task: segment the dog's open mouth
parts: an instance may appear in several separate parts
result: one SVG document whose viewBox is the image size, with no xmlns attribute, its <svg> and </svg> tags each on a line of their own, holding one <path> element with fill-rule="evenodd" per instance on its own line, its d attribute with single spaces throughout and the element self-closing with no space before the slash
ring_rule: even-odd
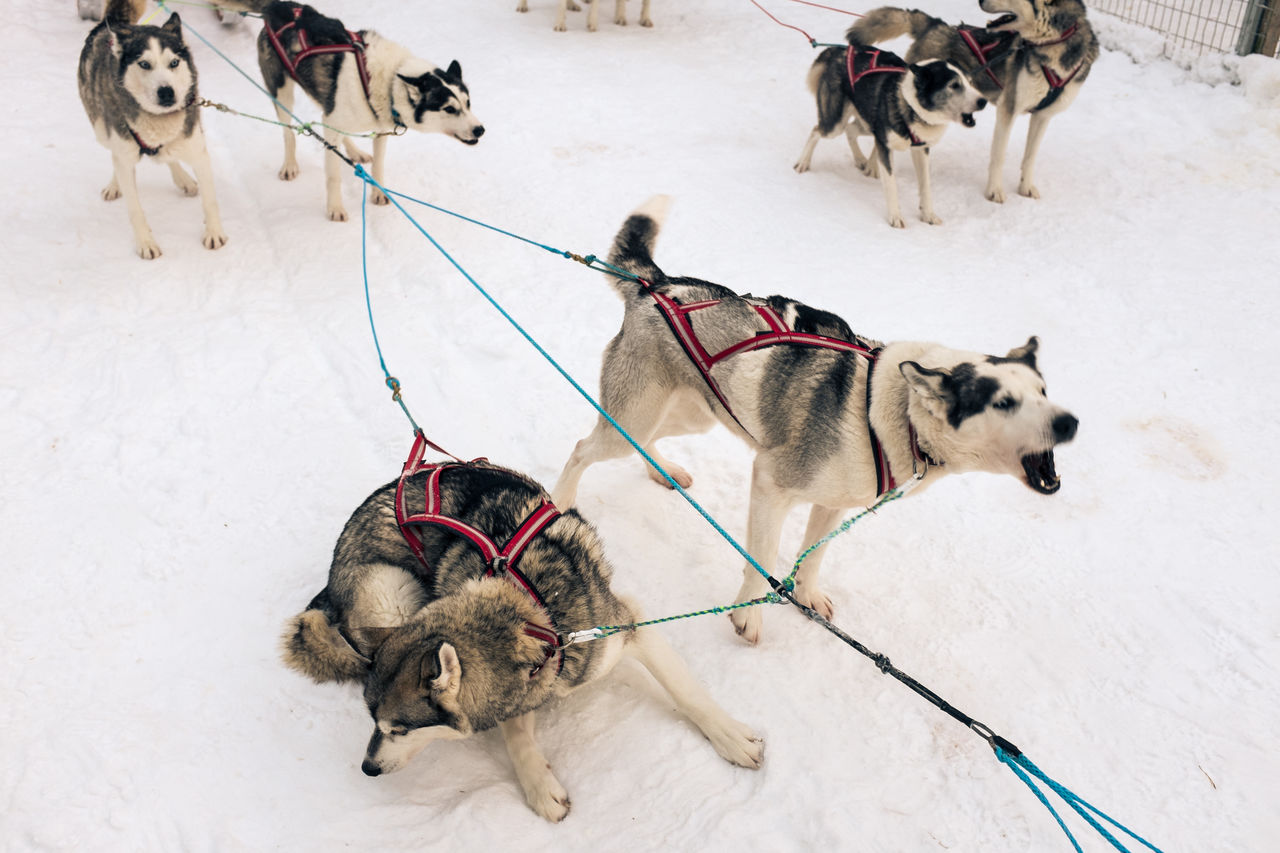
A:
<svg viewBox="0 0 1280 853">
<path fill-rule="evenodd" d="M 963 126 L 972 128 L 976 126 L 976 122 L 972 113 L 961 113 L 961 119 Z"/>
<path fill-rule="evenodd" d="M 1056 472 L 1053 451 L 1049 450 L 1039 453 L 1025 455 L 1021 460 L 1025 472 L 1027 484 L 1034 490 L 1041 494 L 1049 495 L 1054 493 L 1060 488 L 1061 482 Z"/>
<path fill-rule="evenodd" d="M 1017 15 L 1013 13 L 1005 13 L 991 20 L 987 24 L 987 29 L 996 29 L 1017 22 Z"/>
</svg>

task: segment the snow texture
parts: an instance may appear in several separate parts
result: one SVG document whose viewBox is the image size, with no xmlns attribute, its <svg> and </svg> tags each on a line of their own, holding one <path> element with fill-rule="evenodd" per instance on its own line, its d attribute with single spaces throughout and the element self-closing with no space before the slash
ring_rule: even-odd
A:
<svg viewBox="0 0 1280 853">
<path fill-rule="evenodd" d="M 938 228 L 918 222 L 908 158 L 899 158 L 906 231 L 888 228 L 880 186 L 858 173 L 842 140 L 820 144 L 808 175 L 790 169 L 815 119 L 804 81 L 812 49 L 746 2 L 654 3 L 655 29 L 615 26 L 606 7 L 597 34 L 571 13 L 569 33 L 552 32 L 553 3 L 391 2 L 322 4 L 352 27 L 373 27 L 441 65 L 458 58 L 488 133 L 474 149 L 438 135 L 391 140 L 388 186 L 577 253 L 604 252 L 626 213 L 658 191 L 677 197 L 656 254 L 663 267 L 759 294 L 783 293 L 840 313 L 863 335 L 929 340 L 1000 354 L 1036 333 L 1051 396 L 1081 417 L 1080 437 L 1058 453 L 1061 493 L 1043 498 L 1010 478 L 969 474 L 884 510 L 832 544 L 823 573 L 841 626 L 1020 747 L 1046 772 L 1167 850 L 1274 850 L 1280 733 L 1277 495 L 1268 460 L 1280 437 L 1276 276 L 1280 227 L 1280 89 L 1273 60 L 1238 62 L 1247 88 L 1122 44 L 1125 29 L 1104 24 L 1108 45 L 1077 102 L 1050 126 L 1038 165 L 1039 202 L 1014 194 L 1026 119 L 1014 130 L 1003 206 L 982 198 L 992 115 L 950 130 L 933 157 Z M 143 162 L 138 182 L 163 258 L 138 260 L 123 207 L 99 199 L 110 168 L 76 102 L 74 68 L 87 27 L 66 0 L 36 8 L 7 1 L 5 239 L 6 284 L 0 292 L 0 500 L 4 506 L 0 681 L 0 847 L 9 850 L 672 850 L 1069 851 L 1053 819 L 982 741 L 791 610 L 771 606 L 759 648 L 742 645 L 722 616 L 662 628 L 715 698 L 768 739 L 764 769 L 751 773 L 723 762 L 631 664 L 539 714 L 539 741 L 574 803 L 562 825 L 545 824 L 526 807 L 498 733 L 434 745 L 400 773 L 369 780 L 358 768 L 371 726 L 357 690 L 312 684 L 279 663 L 277 633 L 324 583 L 332 544 L 352 508 L 399 470 L 412 436 L 383 385 L 363 306 L 359 223 L 325 220 L 319 146 L 300 140 L 301 177 L 281 183 L 279 130 L 209 110 L 204 115 L 229 244 L 216 253 L 201 248 L 199 203 L 176 192 L 165 169 Z M 550 482 L 596 415 L 394 208 L 375 208 L 369 234 L 373 302 L 388 363 L 428 435 L 460 456 L 487 456 Z M 730 602 L 740 582 L 740 558 L 677 496 L 656 486 L 632 458 L 594 467 L 582 483 L 581 510 L 602 529 L 620 589 L 657 616 Z M 535 248 L 418 207 L 418 219 L 589 390 L 623 309 L 601 276 Z M 663 445 L 695 475 L 693 494 L 738 537 L 744 534 L 750 454 L 722 429 Z M 268 101 L 192 35 L 204 96 L 268 115 Z M 253 70 L 257 24 L 222 28 L 206 10 L 182 8 L 185 21 Z M 838 41 L 851 18 L 776 0 L 769 8 L 824 41 Z M 974 4 L 941 0 L 928 10 L 953 20 L 983 20 Z M 804 525 L 798 512 L 786 528 L 782 551 L 793 555 Z M 1110 849 L 1071 815 L 1086 850 Z M 346 178 L 347 207 L 358 213 L 360 182 Z"/>
</svg>

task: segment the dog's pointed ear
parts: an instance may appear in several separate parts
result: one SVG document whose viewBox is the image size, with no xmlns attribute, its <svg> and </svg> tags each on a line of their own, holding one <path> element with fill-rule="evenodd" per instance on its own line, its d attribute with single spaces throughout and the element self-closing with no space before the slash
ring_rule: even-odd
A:
<svg viewBox="0 0 1280 853">
<path fill-rule="evenodd" d="M 122 55 L 122 49 L 119 36 L 116 31 L 108 24 L 105 28 L 107 39 L 107 45 L 110 52 L 115 59 L 119 59 Z"/>
<path fill-rule="evenodd" d="M 457 60 L 453 60 L 448 67 L 446 71 L 447 75 L 462 80 L 462 72 L 460 64 Z"/>
<path fill-rule="evenodd" d="M 1033 334 L 1023 346 L 1010 350 L 1006 357 L 1010 360 L 1023 362 L 1033 369 L 1037 369 L 1036 362 L 1036 355 L 1038 348 L 1038 338 Z"/>
<path fill-rule="evenodd" d="M 434 661 L 427 655 L 423 660 L 422 682 L 436 692 L 447 695 L 456 695 L 460 688 L 461 666 L 456 651 L 452 645 L 446 642 L 441 645 Z"/>
<path fill-rule="evenodd" d="M 899 366 L 900 372 L 906 380 L 911 391 L 927 399 L 945 400 L 949 395 L 946 388 L 946 381 L 951 375 L 945 370 L 925 368 L 913 361 L 904 361 Z"/>
<path fill-rule="evenodd" d="M 397 73 L 397 77 L 411 87 L 416 88 L 421 88 L 422 84 L 422 77 L 412 77 Z"/>
<path fill-rule="evenodd" d="M 392 627 L 363 627 L 354 629 L 352 633 L 359 645 L 366 649 L 368 658 L 373 659 L 386 640 L 396 629 Z"/>
<path fill-rule="evenodd" d="M 163 30 L 181 35 L 181 21 L 178 13 L 174 12 L 162 27 Z"/>
</svg>

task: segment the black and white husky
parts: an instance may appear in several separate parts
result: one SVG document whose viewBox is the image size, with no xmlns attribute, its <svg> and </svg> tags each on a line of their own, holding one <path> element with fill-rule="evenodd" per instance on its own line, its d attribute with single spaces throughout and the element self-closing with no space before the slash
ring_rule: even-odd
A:
<svg viewBox="0 0 1280 853">
<path fill-rule="evenodd" d="M 982 10 L 997 16 L 986 27 L 954 26 L 918 10 L 884 7 L 870 11 L 848 31 L 849 38 L 870 45 L 909 34 L 913 41 L 905 56 L 908 61 L 945 60 L 964 70 L 974 85 L 997 107 L 985 197 L 1000 204 L 1004 201 L 1003 167 L 1014 118 L 1025 113 L 1031 115 L 1017 192 L 1032 199 L 1041 197 L 1033 179 L 1036 157 L 1050 118 L 1066 110 L 1077 96 L 1099 53 L 1098 43 L 1086 17 L 1086 8 L 1080 0 L 979 0 Z"/>
<path fill-rule="evenodd" d="M 652 250 L 668 203 L 660 196 L 630 215 L 618 233 L 608 261 L 647 283 L 609 277 L 626 304 L 622 328 L 603 353 L 600 396 L 603 407 L 684 488 L 693 482 L 687 471 L 662 457 L 654 443 L 663 436 L 705 431 L 719 421 L 756 451 L 751 482 L 746 549 L 765 570 L 774 570 L 784 518 L 796 504 L 813 504 L 803 542 L 806 549 L 834 528 L 844 508 L 869 505 L 898 482 L 920 472 L 912 496 L 947 474 L 980 471 L 1012 475 L 1041 495 L 1059 490 L 1053 447 L 1074 437 L 1078 419 L 1048 399 L 1036 359 L 1036 337 L 1001 357 L 960 350 L 933 343 L 908 341 L 885 344 L 854 334 L 840 317 L 781 296 L 753 298 L 696 278 L 666 276 L 652 260 Z M 632 448 L 602 416 L 593 431 L 576 445 L 551 494 L 561 509 L 573 505 L 582 474 L 595 462 L 626 455 Z M 830 619 L 832 603 L 817 585 L 821 548 L 803 562 L 796 580 L 796 598 Z M 757 643 L 762 625 L 759 607 L 734 611 L 733 624 L 746 640 Z M 747 601 L 769 591 L 762 577 L 748 563 L 738 601 Z M 709 366 L 704 374 L 690 354 Z"/>
<path fill-rule="evenodd" d="M 956 67 L 941 61 L 908 64 L 894 54 L 854 43 L 849 48 L 832 47 L 824 50 L 811 66 L 807 82 L 817 101 L 818 119 L 794 167 L 798 173 L 807 172 L 818 140 L 844 132 L 858 168 L 871 177 L 880 175 L 887 203 L 889 224 L 897 228 L 905 227 L 892 168 L 892 151 L 910 150 L 918 184 L 920 216 L 928 224 L 941 224 L 933 208 L 929 168 L 930 147 L 941 139 L 950 121 L 974 127 L 973 113 L 983 108 L 987 102 Z M 875 142 L 869 159 L 863 155 L 856 138 L 860 136 L 872 136 Z"/>
<path fill-rule="evenodd" d="M 205 228 L 202 239 L 205 248 L 218 249 L 227 242 L 216 199 L 211 165 L 199 116 L 196 69 L 184 43 L 180 18 L 175 12 L 161 27 L 135 25 L 144 5 L 130 0 L 111 0 L 106 7 L 102 22 L 89 32 L 79 60 L 78 83 L 81 100 L 99 142 L 112 153 L 113 176 L 101 196 L 108 201 L 124 197 L 138 255 L 147 260 L 162 255 L 141 207 L 136 179 L 136 166 L 143 156 L 168 165 L 177 188 L 185 195 L 202 195 Z M 186 162 L 196 171 L 194 180 L 178 162 Z"/>
<path fill-rule="evenodd" d="M 719 707 L 690 673 L 681 659 L 652 628 L 642 628 L 586 643 L 560 644 L 564 634 L 601 625 L 628 625 L 638 620 L 637 609 L 610 591 L 611 570 L 595 529 L 573 510 L 554 517 L 528 539 L 523 534 L 529 519 L 555 513 L 539 484 L 522 475 L 481 461 L 428 470 L 411 470 L 398 497 L 396 481 L 377 490 L 354 511 L 336 544 L 327 586 L 287 625 L 283 639 L 286 664 L 316 680 L 361 683 L 374 726 L 362 767 L 370 777 L 398 770 L 433 740 L 458 738 L 499 727 L 529 804 L 541 817 L 558 822 L 569 812 L 570 799 L 534 740 L 534 712 L 547 702 L 606 674 L 624 655 L 640 661 L 725 760 L 755 770 L 763 760 L 763 741 Z M 435 508 L 449 523 L 414 526 L 414 547 L 398 528 L 397 506 L 429 506 L 428 490 L 435 495 Z M 466 528 L 508 545 L 500 569 L 457 531 Z M 513 541 L 525 543 L 523 550 L 509 551 Z"/>
<path fill-rule="evenodd" d="M 457 60 L 443 70 L 371 30 L 348 31 L 340 21 L 322 15 L 310 6 L 272 0 L 213 0 L 219 6 L 234 10 L 262 13 L 264 26 L 258 40 L 258 60 L 266 88 L 277 101 L 276 111 L 281 123 L 290 123 L 296 83 L 323 110 L 323 136 L 333 147 L 344 147 L 348 156 L 359 163 L 372 160 L 371 177 L 383 184 L 387 135 L 403 129 L 447 134 L 469 145 L 477 144 L 485 129 L 471 110 L 470 96 Z M 330 151 L 325 161 L 327 215 L 336 222 L 349 218 L 341 198 L 342 161 Z M 283 133 L 285 155 L 279 178 L 292 181 L 299 173 L 295 133 L 286 128 Z M 348 134 L 376 133 L 371 157 L 358 149 Z M 370 197 L 375 204 L 388 204 L 386 196 L 375 189 Z"/>
</svg>

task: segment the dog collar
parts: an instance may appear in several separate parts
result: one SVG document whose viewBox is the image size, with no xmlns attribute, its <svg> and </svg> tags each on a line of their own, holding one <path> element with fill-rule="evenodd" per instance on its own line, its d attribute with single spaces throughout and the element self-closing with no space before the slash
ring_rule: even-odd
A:
<svg viewBox="0 0 1280 853">
<path fill-rule="evenodd" d="M 866 404 L 868 429 L 877 479 L 877 498 L 898 487 L 898 482 L 894 477 L 890 463 L 871 423 L 872 379 L 881 349 L 874 349 L 872 353 L 873 359 L 868 365 L 868 372 L 866 384 Z M 944 463 L 935 460 L 920 448 L 916 429 L 908 417 L 908 441 L 913 460 L 913 478 L 923 478 L 930 466 L 941 467 Z"/>
</svg>

